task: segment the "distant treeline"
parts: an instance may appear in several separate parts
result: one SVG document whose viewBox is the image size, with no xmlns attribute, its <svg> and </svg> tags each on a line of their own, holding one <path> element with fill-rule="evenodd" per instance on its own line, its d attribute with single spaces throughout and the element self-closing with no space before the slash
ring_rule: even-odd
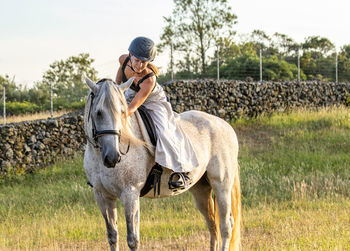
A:
<svg viewBox="0 0 350 251">
<path fill-rule="evenodd" d="M 160 36 L 160 42 L 157 46 L 159 53 L 169 53 L 169 66 L 167 72 L 158 77 L 158 82 L 162 83 L 172 78 L 181 79 L 216 78 L 218 67 L 220 78 L 236 80 L 260 80 L 260 67 L 262 62 L 262 80 L 282 81 L 295 80 L 300 76 L 300 80 L 350 81 L 350 44 L 342 46 L 340 51 L 336 52 L 336 47 L 328 38 L 317 36 L 308 36 L 301 44 L 284 34 L 276 33 L 271 36 L 260 30 L 254 30 L 251 34 L 243 35 L 237 35 L 234 26 L 237 22 L 237 18 L 227 0 L 174 0 L 174 7 L 170 16 L 164 18 L 165 25 Z M 82 108 L 88 89 L 81 79 L 83 73 L 96 81 L 97 72 L 91 65 L 94 60 L 85 53 L 52 63 L 44 74 L 42 80 L 35 82 L 32 88 L 23 87 L 16 83 L 13 77 L 0 75 L 0 88 L 6 87 L 7 113 L 14 114 L 47 110 L 50 108 L 50 87 L 52 87 L 52 97 L 54 109 L 75 109 Z"/>
<path fill-rule="evenodd" d="M 0 76 L 0 91 L 2 91 L 5 86 L 6 102 L 6 115 L 15 115 L 25 113 L 31 113 L 50 110 L 51 102 L 51 88 L 52 90 L 52 98 L 54 110 L 74 110 L 83 108 L 85 103 L 85 98 L 88 93 L 88 89 L 86 85 L 82 80 L 82 75 L 84 74 L 92 79 L 96 76 L 97 72 L 91 65 L 94 61 L 94 59 L 90 59 L 89 54 L 83 53 L 76 56 L 72 56 L 65 60 L 56 61 L 50 65 L 49 69 L 43 75 L 42 80 L 35 82 L 32 88 L 20 85 L 15 82 L 15 79 L 8 76 Z M 2 104 L 0 110 L 3 109 Z"/>
<path fill-rule="evenodd" d="M 300 65 L 300 80 L 318 80 L 332 81 L 336 80 L 336 56 L 337 54 L 338 81 L 350 81 L 350 45 L 344 45 L 336 55 L 336 46 L 327 38 L 318 36 L 308 36 L 303 42 L 299 43 L 285 34 L 275 33 L 271 36 L 260 30 L 254 30 L 251 34 L 241 35 L 236 35 L 235 26 L 238 18 L 233 11 L 234 6 L 230 5 L 227 0 L 174 0 L 174 7 L 169 17 L 164 17 L 164 26 L 160 38 L 159 48 L 169 54 L 169 67 L 176 79 L 185 79 L 217 77 L 217 58 L 219 58 L 220 78 L 240 80 L 247 79 L 260 80 L 260 59 L 262 59 L 262 72 L 263 80 L 298 80 L 298 54 Z M 170 79 L 171 73 L 167 74 L 162 80 Z"/>
<path fill-rule="evenodd" d="M 174 78 L 179 79 L 212 78 L 217 78 L 217 59 L 219 62 L 219 68 L 220 78 L 228 79 L 241 80 L 251 79 L 256 81 L 260 80 L 260 51 L 262 58 L 262 72 L 263 80 L 270 80 L 274 81 L 287 80 L 298 80 L 298 58 L 299 56 L 300 80 L 309 80 L 336 81 L 336 68 L 337 66 L 338 82 L 350 82 L 350 44 L 342 46 L 340 51 L 336 52 L 336 47 L 329 39 L 318 36 L 312 36 L 305 38 L 305 42 L 297 43 L 291 38 L 284 34 L 276 33 L 270 36 L 262 31 L 256 30 L 249 34 L 244 36 L 241 41 L 227 40 L 221 40 L 219 44 L 208 58 L 208 62 L 203 71 L 200 65 L 199 57 L 195 57 L 191 52 L 186 56 L 178 56 L 179 60 L 174 60 L 173 68 L 174 69 Z M 171 72 L 160 77 L 161 81 L 165 81 L 171 79 Z"/>
<path fill-rule="evenodd" d="M 335 81 L 336 53 L 334 44 L 328 39 L 317 36 L 307 37 L 303 43 L 298 44 L 292 39 L 282 34 L 276 33 L 271 37 L 261 31 L 254 31 L 239 42 L 232 40 L 222 39 L 216 50 L 207 59 L 208 64 L 201 68 L 201 60 L 188 54 L 186 58 L 178 55 L 178 61 L 174 61 L 173 67 L 176 79 L 217 78 L 217 51 L 219 55 L 220 78 L 242 80 L 259 80 L 260 75 L 259 68 L 259 61 L 260 49 L 262 53 L 263 80 L 283 81 L 296 80 L 298 73 L 298 52 L 300 60 L 300 80 L 312 80 Z M 80 77 L 84 74 L 96 80 L 97 71 L 92 66 L 94 59 L 90 58 L 89 54 L 83 53 L 76 56 L 72 56 L 65 60 L 54 61 L 43 75 L 42 80 L 35 82 L 31 88 L 17 84 L 14 77 L 0 75 L 0 89 L 1 95 L 4 86 L 6 91 L 6 111 L 7 115 L 45 111 L 50 110 L 50 90 L 52 86 L 52 93 L 54 110 L 66 109 L 71 110 L 83 108 L 88 89 Z M 350 44 L 343 46 L 337 54 L 338 79 L 341 83 L 350 81 Z M 167 72 L 158 78 L 158 82 L 163 83 L 171 78 L 171 66 Z M 3 109 L 1 104 L 0 111 Z"/>
</svg>

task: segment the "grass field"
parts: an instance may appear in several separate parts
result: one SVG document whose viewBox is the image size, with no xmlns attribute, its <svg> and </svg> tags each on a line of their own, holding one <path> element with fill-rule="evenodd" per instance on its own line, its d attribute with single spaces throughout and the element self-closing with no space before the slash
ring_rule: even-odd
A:
<svg viewBox="0 0 350 251">
<path fill-rule="evenodd" d="M 6 122 L 7 124 L 11 123 L 15 123 L 25 121 L 30 121 L 40 119 L 47 119 L 51 117 L 51 115 L 49 111 L 44 112 L 37 113 L 29 114 L 31 113 L 25 114 L 23 114 L 14 116 L 10 116 L 6 117 Z M 70 112 L 71 111 L 64 110 L 60 110 L 62 111 L 56 111 L 53 113 L 53 117 L 58 117 Z M 1 123 L 3 123 L 3 119 L 1 119 Z"/>
<path fill-rule="evenodd" d="M 335 108 L 316 111 L 300 111 L 287 114 L 277 114 L 249 120 L 238 120 L 232 124 L 237 133 L 240 144 L 240 155 L 241 179 L 243 199 L 243 250 L 350 250 L 350 110 L 346 108 Z M 0 187 L 0 250 L 108 250 L 104 221 L 95 203 L 91 188 L 87 186 L 82 164 L 82 157 L 78 154 L 74 159 L 61 162 L 35 173 L 1 180 Z M 194 206 L 190 194 L 185 194 L 176 197 L 156 200 L 141 199 L 141 250 L 208 250 L 208 236 L 204 221 Z M 118 201 L 118 218 L 121 250 L 127 250 L 125 222 L 122 205 Z"/>
</svg>

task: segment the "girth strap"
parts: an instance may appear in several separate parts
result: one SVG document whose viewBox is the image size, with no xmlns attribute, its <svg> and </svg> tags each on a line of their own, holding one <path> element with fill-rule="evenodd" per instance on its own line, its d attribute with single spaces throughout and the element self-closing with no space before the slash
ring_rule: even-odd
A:
<svg viewBox="0 0 350 251">
<path fill-rule="evenodd" d="M 146 182 L 140 193 L 140 197 L 142 197 L 148 193 L 153 187 L 154 190 L 154 197 L 156 196 L 157 188 L 158 186 L 158 197 L 160 194 L 161 177 L 163 170 L 162 168 L 157 162 L 152 168 L 150 173 L 147 178 Z"/>
</svg>

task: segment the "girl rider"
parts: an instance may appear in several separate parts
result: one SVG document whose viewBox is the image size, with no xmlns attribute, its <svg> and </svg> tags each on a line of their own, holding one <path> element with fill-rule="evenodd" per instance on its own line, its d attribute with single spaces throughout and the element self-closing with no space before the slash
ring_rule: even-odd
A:
<svg viewBox="0 0 350 251">
<path fill-rule="evenodd" d="M 159 71 L 151 62 L 155 59 L 156 49 L 154 43 L 151 39 L 144 37 L 137 37 L 131 43 L 129 47 L 129 54 L 121 55 L 119 59 L 120 66 L 117 73 L 116 80 L 117 84 L 125 82 L 131 77 L 135 77 L 134 81 L 130 88 L 125 92 L 125 96 L 128 102 L 128 117 L 132 114 L 142 105 L 147 108 L 156 128 L 156 132 L 158 137 L 155 152 L 155 162 L 159 165 L 174 171 L 176 175 L 171 175 L 171 180 L 169 182 L 169 188 L 174 189 L 183 188 L 186 184 L 188 177 L 186 173 L 191 171 L 198 166 L 198 161 L 189 139 L 185 134 L 177 122 L 179 115 L 173 112 L 170 102 L 167 101 L 166 95 L 162 87 L 155 81 Z M 178 179 L 173 179 L 172 177 L 177 177 Z"/>
</svg>

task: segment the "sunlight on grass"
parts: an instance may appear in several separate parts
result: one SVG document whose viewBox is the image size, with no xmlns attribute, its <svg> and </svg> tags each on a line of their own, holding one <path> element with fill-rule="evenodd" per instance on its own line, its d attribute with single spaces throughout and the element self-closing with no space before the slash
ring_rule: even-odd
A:
<svg viewBox="0 0 350 251">
<path fill-rule="evenodd" d="M 346 198 L 334 200 L 332 199 L 310 200 L 297 200 L 289 202 L 274 204 L 260 204 L 253 207 L 246 208 L 244 211 L 244 237 L 243 242 L 244 250 L 349 250 L 350 246 L 350 200 Z"/>
<path fill-rule="evenodd" d="M 12 123 L 14 123 L 26 121 L 31 121 L 41 119 L 47 119 L 51 117 L 51 115 L 49 111 L 44 112 L 29 114 L 23 114 L 15 116 L 10 116 L 6 117 L 6 122 L 7 124 Z M 72 111 L 62 110 L 60 111 L 56 111 L 53 113 L 53 117 L 58 117 L 68 113 Z"/>
<path fill-rule="evenodd" d="M 240 118 L 232 123 L 237 126 L 246 125 L 257 125 L 272 126 L 279 129 L 286 129 L 298 126 L 311 129 L 323 128 L 327 128 L 331 126 L 344 128 L 349 129 L 350 127 L 350 109 L 347 107 L 342 106 L 338 107 L 325 107 L 312 110 L 301 108 L 287 112 L 281 113 L 277 112 L 272 114 L 263 114 L 255 118 L 250 119 Z"/>
<path fill-rule="evenodd" d="M 243 221 L 244 227 L 243 250 L 350 250 L 350 132 L 349 109 L 342 107 L 317 111 L 300 111 L 257 118 L 251 121 L 240 120 L 232 124 L 237 132 L 240 145 L 239 157 L 243 200 Z M 78 154 L 75 158 L 59 162 L 54 165 L 30 174 L 16 176 L 0 180 L 0 250 L 107 250 L 108 246 L 104 221 L 95 201 L 92 189 L 86 185 L 86 178 L 83 168 L 82 156 Z M 141 250 L 207 250 L 209 240 L 204 220 L 194 205 L 190 193 L 170 198 L 151 200 L 142 198 L 140 202 L 141 212 L 140 218 Z M 127 250 L 125 218 L 122 203 L 117 201 L 120 250 Z"/>
</svg>

